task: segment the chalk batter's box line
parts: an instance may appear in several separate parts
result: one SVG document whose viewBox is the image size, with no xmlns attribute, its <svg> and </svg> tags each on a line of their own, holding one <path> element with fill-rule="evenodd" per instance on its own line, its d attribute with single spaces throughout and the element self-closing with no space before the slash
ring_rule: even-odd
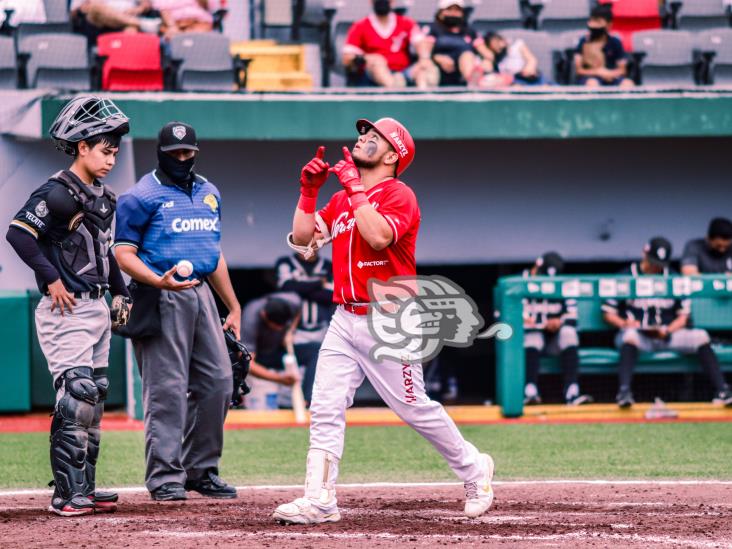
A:
<svg viewBox="0 0 732 549">
<path fill-rule="evenodd" d="M 680 480 L 604 479 L 548 479 L 544 480 L 527 480 L 493 481 L 493 486 L 500 486 L 565 485 L 603 485 L 676 486 L 680 485 L 689 486 L 732 486 L 732 480 L 702 480 L 686 479 Z M 461 487 L 462 483 L 452 482 L 407 483 L 377 482 L 373 483 L 348 483 L 338 484 L 338 488 L 351 489 L 389 488 L 391 489 L 408 488 Z M 237 486 L 236 489 L 241 491 L 282 490 L 293 490 L 302 489 L 303 484 L 291 484 L 289 485 L 251 485 Z M 53 493 L 51 489 L 19 489 L 15 490 L 0 490 L 0 497 L 10 497 L 26 495 L 45 495 Z M 115 488 L 104 488 L 121 493 L 144 493 L 148 491 L 145 486 L 127 486 Z"/>
</svg>

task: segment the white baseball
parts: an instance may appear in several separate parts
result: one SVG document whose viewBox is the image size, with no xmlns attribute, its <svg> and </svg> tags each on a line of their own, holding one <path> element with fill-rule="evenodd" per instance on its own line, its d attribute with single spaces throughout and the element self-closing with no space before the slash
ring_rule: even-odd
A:
<svg viewBox="0 0 732 549">
<path fill-rule="evenodd" d="M 179 276 L 186 278 L 190 276 L 193 272 L 193 265 L 190 261 L 186 260 L 180 260 L 175 267 L 177 267 L 176 272 Z"/>
</svg>

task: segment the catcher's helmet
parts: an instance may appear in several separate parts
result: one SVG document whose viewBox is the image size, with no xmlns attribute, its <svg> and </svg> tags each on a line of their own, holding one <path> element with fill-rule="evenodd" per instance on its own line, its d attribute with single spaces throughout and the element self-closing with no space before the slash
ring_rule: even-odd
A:
<svg viewBox="0 0 732 549">
<path fill-rule="evenodd" d="M 405 171 L 414 159 L 416 151 L 414 140 L 404 125 L 392 118 L 383 118 L 373 122 L 366 119 L 361 119 L 357 121 L 356 126 L 359 134 L 364 134 L 370 130 L 373 129 L 389 142 L 400 158 L 397 165 L 396 174 L 398 176 Z"/>
<path fill-rule="evenodd" d="M 76 148 L 73 144 L 100 134 L 111 133 L 121 136 L 129 132 L 129 118 L 110 100 L 91 95 L 84 95 L 72 99 L 62 110 L 54 121 L 49 130 L 50 135 L 55 139 L 57 148 L 72 156 L 76 156 Z"/>
</svg>

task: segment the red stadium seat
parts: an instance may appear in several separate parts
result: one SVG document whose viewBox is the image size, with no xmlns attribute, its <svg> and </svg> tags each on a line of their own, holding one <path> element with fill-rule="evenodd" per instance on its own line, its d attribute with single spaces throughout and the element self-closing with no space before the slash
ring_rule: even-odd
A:
<svg viewBox="0 0 732 549">
<path fill-rule="evenodd" d="M 658 0 L 601 0 L 601 3 L 612 5 L 613 15 L 613 33 L 619 35 L 627 52 L 632 50 L 632 34 L 638 31 L 661 29 L 661 18 L 659 12 L 659 4 Z"/>
<path fill-rule="evenodd" d="M 97 44 L 99 55 L 107 57 L 103 67 L 102 76 L 102 89 L 112 91 L 163 91 L 163 72 L 161 62 L 160 43 L 158 37 L 148 34 L 110 33 L 99 36 Z"/>
</svg>

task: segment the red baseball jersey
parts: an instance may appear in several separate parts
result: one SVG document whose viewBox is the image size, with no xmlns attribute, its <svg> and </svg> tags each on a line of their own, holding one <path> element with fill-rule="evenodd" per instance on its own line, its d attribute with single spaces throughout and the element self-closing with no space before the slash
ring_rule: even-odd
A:
<svg viewBox="0 0 732 549">
<path fill-rule="evenodd" d="M 366 194 L 370 203 L 387 221 L 391 227 L 394 235 L 392 243 L 381 251 L 374 250 L 357 230 L 355 218 L 345 191 L 337 192 L 317 215 L 330 234 L 333 246 L 332 257 L 334 280 L 334 302 L 341 304 L 348 303 L 366 303 L 370 301 L 367 286 L 368 281 L 373 278 L 384 281 L 396 276 L 416 275 L 415 249 L 421 214 L 415 194 L 407 185 L 396 179 L 390 179 L 371 188 Z"/>
<path fill-rule="evenodd" d="M 357 55 L 372 54 L 379 54 L 386 58 L 390 70 L 396 72 L 404 71 L 411 65 L 410 50 L 410 44 L 416 44 L 425 37 L 415 21 L 409 18 L 391 13 L 386 26 L 382 26 L 374 14 L 354 23 L 349 30 L 343 52 Z"/>
</svg>

